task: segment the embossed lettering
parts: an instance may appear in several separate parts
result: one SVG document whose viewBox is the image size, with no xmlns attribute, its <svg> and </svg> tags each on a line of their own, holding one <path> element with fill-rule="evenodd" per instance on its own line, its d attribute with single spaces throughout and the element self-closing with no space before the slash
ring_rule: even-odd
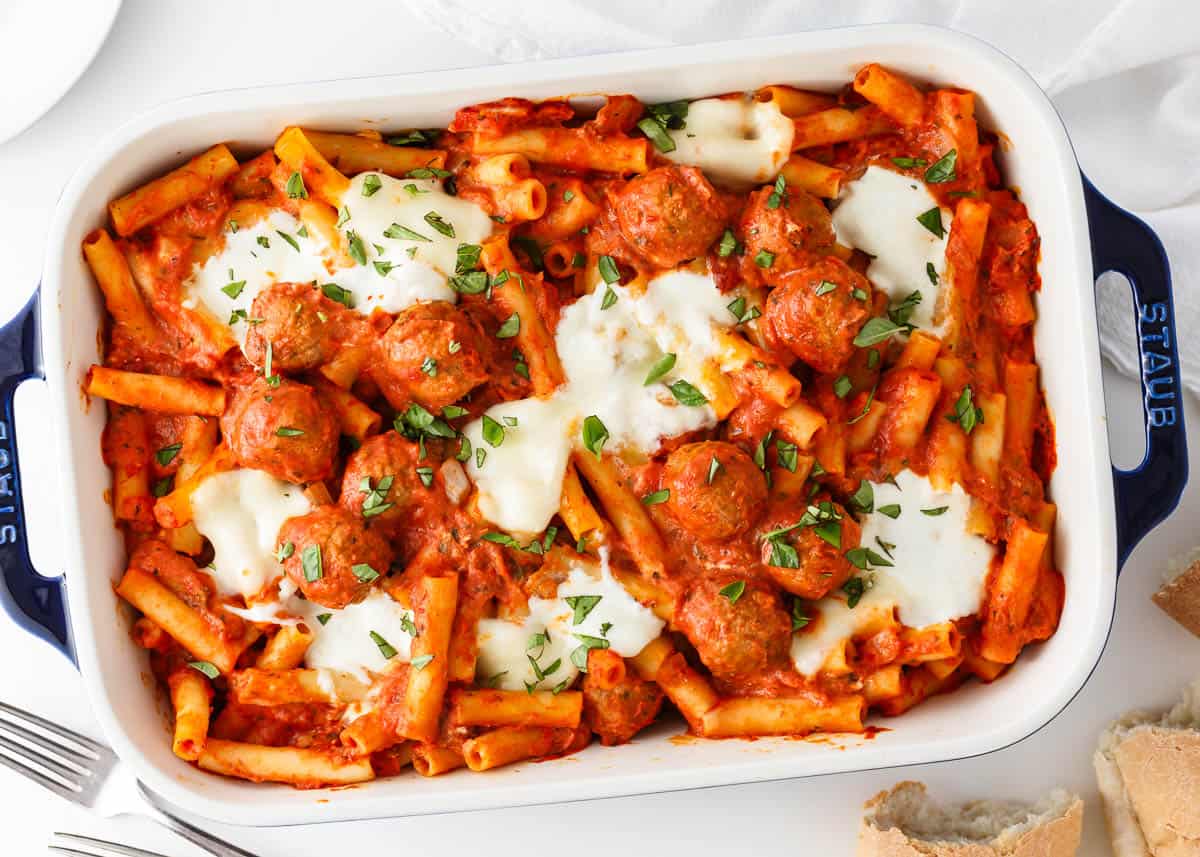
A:
<svg viewBox="0 0 1200 857">
<path fill-rule="evenodd" d="M 1160 302 L 1142 305 L 1139 311 L 1140 320 L 1144 323 L 1163 322 L 1167 321 L 1167 309 L 1165 303 Z"/>
<path fill-rule="evenodd" d="M 1149 424 L 1153 428 L 1172 426 L 1176 425 L 1176 408 L 1173 406 L 1165 407 L 1151 407 L 1148 409 L 1149 417 Z"/>
<path fill-rule="evenodd" d="M 10 473 L 0 474 L 0 496 L 9 497 L 14 495 L 11 487 L 11 481 L 14 476 Z"/>
<path fill-rule="evenodd" d="M 1173 378 L 1169 376 L 1164 377 L 1152 378 L 1145 378 L 1146 390 L 1148 398 L 1158 400 L 1162 399 L 1171 400 L 1175 399 L 1175 392 L 1172 387 Z"/>
<path fill-rule="evenodd" d="M 1171 369 L 1173 362 L 1169 356 L 1152 351 L 1148 351 L 1143 354 L 1143 373 L 1148 375 L 1166 369 Z"/>
<path fill-rule="evenodd" d="M 5 544 L 15 544 L 18 540 L 18 532 L 16 526 L 12 524 L 6 524 L 0 527 L 0 545 Z"/>
</svg>

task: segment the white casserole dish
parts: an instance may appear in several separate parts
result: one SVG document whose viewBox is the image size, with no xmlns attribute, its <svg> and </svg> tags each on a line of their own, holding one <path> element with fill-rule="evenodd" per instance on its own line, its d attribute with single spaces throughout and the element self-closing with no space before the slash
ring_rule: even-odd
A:
<svg viewBox="0 0 1200 857">
<path fill-rule="evenodd" d="M 1097 196 L 1088 199 L 1064 126 L 1047 99 L 1020 67 L 994 49 L 955 32 L 920 26 L 877 26 L 565 61 L 213 93 L 166 105 L 132 122 L 98 146 L 64 191 L 48 241 L 41 304 L 46 379 L 51 383 L 60 453 L 70 635 L 95 710 L 113 747 L 149 787 L 188 812 L 239 825 L 283 825 L 584 799 L 904 765 L 983 754 L 1018 741 L 1055 717 L 1085 682 L 1104 647 L 1113 612 L 1118 559 L 1173 507 L 1186 476 L 1180 417 L 1151 429 L 1151 459 L 1133 476 L 1117 474 L 1117 500 L 1107 447 L 1087 217 L 1105 221 L 1154 265 L 1156 244 L 1151 233 Z M 111 478 L 99 455 L 105 408 L 87 403 L 79 391 L 88 366 L 99 358 L 96 337 L 104 308 L 79 250 L 83 235 L 104 222 L 106 202 L 221 139 L 243 154 L 262 150 L 288 123 L 327 129 L 443 127 L 461 105 L 512 95 L 538 98 L 570 93 L 630 92 L 649 102 L 698 97 L 783 81 L 817 89 L 836 89 L 872 60 L 917 80 L 962 86 L 979 94 L 981 123 L 1012 142 L 1001 158 L 1008 181 L 1019 188 L 1043 239 L 1037 344 L 1048 401 L 1057 423 L 1059 462 L 1050 493 L 1061 500 L 1056 554 L 1068 587 L 1061 627 L 1049 642 L 1029 649 L 1009 675 L 989 687 L 974 683 L 891 720 L 877 736 L 811 741 L 778 739 L 668 742 L 681 725 L 662 725 L 621 748 L 592 747 L 568 761 L 517 765 L 481 775 L 462 772 L 426 781 L 408 775 L 341 790 L 303 791 L 224 779 L 199 771 L 173 756 L 164 710 L 111 587 L 124 568 L 125 552 L 104 497 Z M 34 613 L 69 650 L 65 629 L 55 627 L 56 582 L 19 580 L 9 566 L 26 558 L 17 503 L 12 552 L 0 600 Z M 1156 302 L 1140 307 L 1144 323 L 1172 320 L 1163 259 L 1161 272 L 1129 271 L 1131 278 L 1157 290 Z M 32 307 L 0 337 L 0 352 L 35 348 L 37 307 Z M 35 354 L 2 379 L 11 426 L 11 388 L 38 369 Z M 1158 498 L 1147 508 L 1122 485 L 1138 486 L 1156 473 Z M 1116 523 L 1116 509 L 1136 504 L 1142 517 Z M 1180 389 L 1173 365 L 1158 391 Z M 1117 237 L 1097 243 L 1098 251 L 1115 252 Z M 1096 257 L 1107 267 L 1122 268 L 1122 258 Z M 9 525 L 0 519 L 0 544 Z"/>
</svg>

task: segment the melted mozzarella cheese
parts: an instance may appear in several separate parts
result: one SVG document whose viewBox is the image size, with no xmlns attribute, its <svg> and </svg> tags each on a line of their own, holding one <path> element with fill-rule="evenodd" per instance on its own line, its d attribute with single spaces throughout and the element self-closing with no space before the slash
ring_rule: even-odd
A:
<svg viewBox="0 0 1200 857">
<path fill-rule="evenodd" d="M 992 546 L 966 528 L 971 499 L 956 484 L 951 492 L 936 491 L 928 480 L 905 469 L 895 477 L 896 484 L 872 482 L 875 509 L 895 505 L 901 508 L 895 519 L 876 511 L 867 515 L 863 523 L 861 544 L 884 557 L 890 552 L 893 567 L 878 567 L 863 573 L 870 585 L 854 608 L 849 608 L 841 592 L 810 605 L 811 626 L 794 635 L 790 653 L 797 670 L 807 675 L 817 672 L 835 646 L 876 622 L 880 613 L 895 610 L 900 623 L 915 629 L 975 614 L 981 604 L 986 580 L 995 552 Z M 944 507 L 946 511 L 927 515 L 923 510 L 936 512 Z"/>
<path fill-rule="evenodd" d="M 556 332 L 556 346 L 568 382 L 547 400 L 532 399 L 493 406 L 486 414 L 505 428 L 504 441 L 495 448 L 483 441 L 482 420 L 471 422 L 464 431 L 475 450 L 484 449 L 486 456 L 481 466 L 473 456 L 466 469 L 479 490 L 479 509 L 487 519 L 513 533 L 532 534 L 543 530 L 559 506 L 563 475 L 570 450 L 582 447 L 580 426 L 587 415 L 597 415 L 609 433 L 607 448 L 627 446 L 652 454 L 663 439 L 715 425 L 717 419 L 711 405 L 683 406 L 667 386 L 684 379 L 705 393 L 706 378 L 722 356 L 717 330 L 733 324 L 727 297 L 721 294 L 710 276 L 678 271 L 653 279 L 642 294 L 615 284 L 612 288 L 618 299 L 605 310 L 605 289 L 598 289 L 563 310 Z M 676 365 L 660 379 L 648 385 L 644 382 L 652 367 L 668 353 L 676 354 Z M 519 420 L 516 427 L 505 425 L 505 418 Z"/>
<path fill-rule="evenodd" d="M 612 650 L 623 657 L 633 657 L 660 635 L 665 623 L 633 598 L 612 576 L 607 563 L 607 553 L 603 551 L 601 563 L 576 557 L 570 561 L 569 572 L 553 599 L 529 598 L 529 615 L 519 622 L 505 619 L 481 619 L 477 627 L 478 652 L 477 677 L 492 686 L 508 690 L 551 689 L 563 683 L 570 684 L 580 672 L 570 657 L 582 645 L 578 635 L 608 640 Z M 599 599 L 580 623 L 574 624 L 575 609 L 565 599 L 589 595 Z M 530 641 L 536 634 L 546 634 L 546 643 L 530 648 Z M 530 661 L 531 656 L 543 673 L 540 679 Z"/>
<path fill-rule="evenodd" d="M 296 606 L 306 618 L 306 624 L 315 636 L 305 655 L 305 664 L 310 668 L 350 673 L 365 683 L 370 683 L 369 673 L 382 673 L 392 659 L 407 663 L 410 658 L 412 636 L 406 628 L 412 627 L 413 614 L 380 589 L 375 587 L 364 600 L 340 610 L 331 610 L 305 601 Z M 391 659 L 385 657 L 372 632 L 396 650 L 396 655 Z M 318 620 L 319 615 L 329 615 L 324 625 Z"/>
<path fill-rule="evenodd" d="M 467 462 L 468 473 L 478 488 L 478 509 L 485 518 L 505 530 L 520 533 L 538 533 L 558 510 L 564 475 L 577 417 L 571 401 L 555 396 L 548 399 L 528 399 L 500 404 L 489 409 L 486 414 L 504 428 L 504 438 L 497 448 L 483 440 L 482 420 L 475 420 L 465 427 L 464 433 L 475 451 Z M 517 420 L 517 426 L 508 425 L 511 420 Z M 480 464 L 480 449 L 485 457 Z"/>
<path fill-rule="evenodd" d="M 944 280 L 946 265 L 945 252 L 952 216 L 948 210 L 940 209 L 945 236 L 938 237 L 918 222 L 917 217 L 938 205 L 922 181 L 876 166 L 869 166 L 861 178 L 845 185 L 832 216 L 838 242 L 874 256 L 867 269 L 867 276 L 875 286 L 886 292 L 895 304 L 915 291 L 922 295 L 909 320 L 919 328 L 933 329 L 941 293 L 949 286 Z M 940 285 L 935 285 L 927 273 L 931 263 Z"/>
<path fill-rule="evenodd" d="M 665 157 L 677 163 L 699 166 L 713 181 L 734 185 L 760 184 L 773 180 L 790 155 L 795 126 L 773 102 L 764 103 L 743 98 L 714 98 L 690 102 L 684 129 L 667 131 L 677 147 L 671 152 L 665 153 Z"/>
<path fill-rule="evenodd" d="M 260 221 L 225 234 L 225 247 L 194 269 L 185 289 L 189 306 L 202 306 L 244 340 L 253 299 L 265 288 L 276 282 L 334 283 L 349 292 L 355 309 L 367 315 L 377 307 L 392 314 L 418 301 L 442 300 L 453 302 L 457 296 L 446 280 L 454 273 L 458 244 L 477 244 L 491 234 L 493 223 L 481 207 L 445 193 L 440 182 L 433 179 L 396 179 L 375 172 L 356 175 L 342 199 L 343 232 L 358 236 L 366 265 L 351 261 L 319 236 L 303 231 L 301 222 L 287 212 L 276 210 Z M 385 235 L 395 224 L 411 229 L 415 238 L 391 238 Z M 366 197 L 363 192 L 368 176 L 380 183 L 378 190 Z M 438 231 L 424 218 L 432 212 L 441 218 L 442 231 Z M 244 287 L 223 291 L 233 283 L 244 283 Z"/>
<path fill-rule="evenodd" d="M 253 597 L 283 572 L 275 557 L 277 533 L 285 520 L 308 512 L 312 506 L 300 487 L 277 479 L 259 470 L 238 469 L 209 476 L 196 488 L 191 498 L 194 522 L 197 528 L 213 545 L 214 557 L 210 571 L 220 594 Z"/>
</svg>

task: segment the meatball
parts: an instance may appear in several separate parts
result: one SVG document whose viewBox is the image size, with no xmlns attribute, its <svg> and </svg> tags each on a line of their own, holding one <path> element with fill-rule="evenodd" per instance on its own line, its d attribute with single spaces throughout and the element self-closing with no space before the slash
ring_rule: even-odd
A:
<svg viewBox="0 0 1200 857">
<path fill-rule="evenodd" d="M 746 532 L 761 516 L 767 504 L 767 487 L 763 473 L 746 453 L 732 444 L 714 440 L 684 445 L 671 452 L 664 467 L 663 482 L 670 492 L 666 505 L 675 520 L 693 535 L 710 539 L 726 539 Z"/>
<path fill-rule="evenodd" d="M 855 336 L 871 314 L 871 288 L 867 280 L 834 256 L 813 259 L 806 265 L 788 272 L 780 277 L 767 299 L 762 323 L 769 343 L 774 347 L 791 353 L 818 371 L 825 373 L 839 372 L 853 354 Z"/>
<path fill-rule="evenodd" d="M 221 419 L 222 435 L 240 466 L 262 470 L 285 481 L 300 483 L 322 480 L 332 473 L 339 440 L 339 426 L 335 415 L 321 404 L 313 389 L 307 385 L 281 378 L 276 386 L 260 377 L 253 384 L 237 391 Z"/>
<path fill-rule="evenodd" d="M 415 401 L 428 409 L 435 411 L 458 400 L 489 378 L 484 357 L 486 345 L 483 331 L 459 309 L 449 303 L 438 301 L 414 305 L 404 310 L 378 342 L 370 374 L 393 407 L 402 408 Z"/>
<path fill-rule="evenodd" d="M 288 555 L 284 562 L 284 571 L 300 589 L 308 600 L 333 609 L 341 609 L 366 597 L 371 587 L 372 576 L 363 566 L 368 566 L 378 575 L 386 573 L 391 562 L 392 552 L 388 542 L 380 535 L 368 529 L 362 518 L 337 505 L 323 505 L 304 515 L 288 519 L 280 528 L 278 542 L 280 553 Z"/>
<path fill-rule="evenodd" d="M 247 358 L 254 364 L 261 367 L 265 365 L 268 344 L 271 349 L 273 370 L 299 372 L 313 369 L 329 361 L 348 332 L 347 312 L 343 306 L 327 298 L 314 285 L 305 283 L 276 283 L 260 292 L 251 304 L 250 317 L 259 320 L 249 326 L 244 349 Z"/>
<path fill-rule="evenodd" d="M 436 493 L 421 482 L 417 467 L 422 466 L 418 444 L 390 431 L 367 439 L 348 459 L 343 477 L 339 502 L 345 509 L 367 521 L 368 525 L 386 534 L 396 533 L 411 517 L 413 505 L 435 503 Z"/>
<path fill-rule="evenodd" d="M 786 189 L 782 200 L 772 209 L 772 198 L 776 192 L 773 187 L 764 187 L 750 195 L 739 221 L 739 231 L 745 243 L 744 260 L 770 284 L 781 274 L 806 262 L 814 256 L 824 256 L 832 250 L 835 240 L 830 213 L 821 200 L 808 192 L 792 188 Z M 763 251 L 774 256 L 770 266 L 764 267 L 756 260 Z"/>
<path fill-rule="evenodd" d="M 657 168 L 628 182 L 611 200 L 621 235 L 647 261 L 656 267 L 671 268 L 686 260 L 702 256 L 722 232 L 726 218 L 726 205 L 698 168 L 672 166 Z"/>
<path fill-rule="evenodd" d="M 839 504 L 826 500 L 817 500 L 814 508 L 830 511 L 841 519 L 832 521 L 832 515 L 821 514 L 827 519 L 816 523 L 823 528 L 827 527 L 837 533 L 835 545 L 821 535 L 816 526 L 808 525 L 791 528 L 802 521 L 807 509 L 785 501 L 772 509 L 760 528 L 762 539 L 762 561 L 769 575 L 781 588 L 804 599 L 818 600 L 843 585 L 856 571 L 844 554 L 860 545 L 862 527 Z"/>
<path fill-rule="evenodd" d="M 706 667 L 717 677 L 735 678 L 750 673 L 757 673 L 785 663 L 788 657 L 792 632 L 790 616 L 783 606 L 780 596 L 766 585 L 755 581 L 741 581 L 745 586 L 737 597 L 727 588 L 739 582 L 736 578 L 699 579 L 682 595 L 675 612 L 674 623 L 690 640 Z"/>
<path fill-rule="evenodd" d="M 600 687 L 591 674 L 586 674 L 582 684 L 584 720 L 588 727 L 599 736 L 604 745 L 610 746 L 628 742 L 640 731 L 654 721 L 662 705 L 664 695 L 659 685 L 644 680 L 628 671 L 621 681 L 612 687 Z"/>
</svg>

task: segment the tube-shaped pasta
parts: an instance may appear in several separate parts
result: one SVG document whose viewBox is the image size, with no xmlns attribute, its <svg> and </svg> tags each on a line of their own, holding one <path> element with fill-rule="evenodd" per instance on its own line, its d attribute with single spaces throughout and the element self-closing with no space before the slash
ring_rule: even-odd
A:
<svg viewBox="0 0 1200 857">
<path fill-rule="evenodd" d="M 862 732 L 866 706 L 865 699 L 860 695 L 850 695 L 816 703 L 808 698 L 780 698 L 746 697 L 724 699 L 703 715 L 701 731 L 704 736 L 716 738 L 752 735 L 804 735 L 819 730 L 825 732 Z"/>
<path fill-rule="evenodd" d="M 420 168 L 444 168 L 446 153 L 442 150 L 394 146 L 365 135 L 323 132 L 305 129 L 303 133 L 323 158 L 344 175 L 353 175 L 367 171 L 377 171 L 396 177 L 404 177 L 412 170 Z"/>
<path fill-rule="evenodd" d="M 119 403 L 161 413 L 219 416 L 225 411 L 225 389 L 191 379 L 124 371 L 93 364 L 88 373 L 85 386 L 86 393 Z"/>
<path fill-rule="evenodd" d="M 843 142 L 893 131 L 896 126 L 874 105 L 854 110 L 836 107 L 794 118 L 793 150 L 801 150 L 817 146 Z"/>
<path fill-rule="evenodd" d="M 536 127 L 519 130 L 498 136 L 473 134 L 468 142 L 473 152 L 480 154 L 516 153 L 523 155 L 531 161 L 570 169 L 603 171 L 617 173 L 645 173 L 648 168 L 648 141 L 641 138 L 632 138 L 614 135 L 598 137 L 581 128 Z"/>
<path fill-rule="evenodd" d="M 273 747 L 210 738 L 198 760 L 199 767 L 208 771 L 257 782 L 282 782 L 305 788 L 334 785 L 349 785 L 374 779 L 374 772 L 368 758 L 345 759 L 335 753 L 287 746 Z"/>
<path fill-rule="evenodd" d="M 107 232 L 98 228 L 87 235 L 83 243 L 83 253 L 104 296 L 107 310 L 116 322 L 123 325 L 135 339 L 144 344 L 154 342 L 159 337 L 152 317 L 140 296 L 127 261 Z"/>
<path fill-rule="evenodd" d="M 448 655 L 450 636 L 457 604 L 458 581 L 457 575 L 452 574 L 442 577 L 425 577 L 420 582 L 415 600 L 416 613 L 419 633 L 412 642 L 410 669 L 405 699 L 404 737 L 419 741 L 430 742 L 436 738 L 443 701 L 448 681 Z"/>
<path fill-rule="evenodd" d="M 301 128 L 293 126 L 286 129 L 275 142 L 274 150 L 280 161 L 302 176 L 308 191 L 330 205 L 338 206 L 342 196 L 349 187 L 349 179 L 328 162 Z"/>
<path fill-rule="evenodd" d="M 466 762 L 461 752 L 432 744 L 417 744 L 412 747 L 412 764 L 417 773 L 425 777 L 437 776 L 465 766 Z"/>
<path fill-rule="evenodd" d="M 1049 539 L 1048 534 L 1035 529 L 1022 519 L 1017 519 L 1012 526 L 1003 559 L 989 580 L 988 594 L 983 613 L 984 618 L 979 653 L 984 658 L 1002 663 L 1013 663 L 1024 641 L 1021 633 L 1032 604 L 1041 566 L 1041 558 Z"/>
<path fill-rule="evenodd" d="M 203 752 L 208 735 L 212 689 L 205 677 L 198 671 L 190 668 L 183 668 L 168 675 L 168 686 L 175 715 L 173 749 L 177 757 L 190 761 L 196 761 Z"/>
<path fill-rule="evenodd" d="M 328 404 L 337 417 L 342 434 L 361 440 L 378 432 L 382 423 L 381 415 L 348 390 L 321 376 L 312 378 L 313 385 L 319 397 Z"/>
<path fill-rule="evenodd" d="M 918 124 L 923 120 L 925 111 L 925 96 L 914 86 L 902 77 L 875 63 L 870 63 L 859 70 L 853 81 L 853 88 L 868 101 L 876 105 L 887 115 L 902 125 L 910 127 Z"/>
<path fill-rule="evenodd" d="M 788 187 L 800 189 L 822 198 L 836 199 L 846 175 L 844 170 L 826 165 L 800 155 L 792 155 L 780 170 Z"/>
<path fill-rule="evenodd" d="M 549 691 L 534 692 L 493 690 L 461 690 L 455 690 L 450 699 L 450 714 L 452 722 L 465 726 L 513 726 L 574 727 L 579 724 L 582 711 L 582 693 L 575 691 L 562 691 L 556 694 Z"/>
<path fill-rule="evenodd" d="M 314 638 L 312 633 L 305 625 L 290 625 L 282 627 L 269 641 L 256 661 L 256 667 L 261 670 L 273 671 L 294 670 L 302 664 L 306 653 Z"/>
<path fill-rule="evenodd" d="M 277 705 L 293 703 L 321 703 L 342 704 L 361 701 L 366 695 L 366 686 L 351 674 L 333 670 L 299 669 L 272 670 L 252 668 L 234 671 L 229 677 L 229 691 L 232 698 L 242 703 L 260 705 Z"/>
<path fill-rule="evenodd" d="M 659 534 L 641 502 L 620 479 L 610 463 L 585 452 L 576 454 L 571 458 L 577 469 L 592 488 L 616 529 L 620 533 L 643 576 L 652 581 L 665 574 L 665 547 Z"/>
<path fill-rule="evenodd" d="M 836 103 L 836 99 L 828 94 L 811 92 L 784 85 L 770 85 L 757 90 L 756 95 L 757 101 L 774 103 L 785 116 L 793 118 L 833 107 Z"/>
<path fill-rule="evenodd" d="M 389 725 L 381 710 L 374 709 L 354 719 L 339 735 L 339 740 L 344 747 L 355 756 L 366 756 L 397 743 L 402 740 Z"/>
<path fill-rule="evenodd" d="M 146 184 L 110 203 L 109 211 L 113 226 L 119 236 L 127 237 L 173 210 L 182 206 L 235 173 L 238 169 L 238 162 L 224 144 L 218 144 L 175 170 Z"/>
<path fill-rule="evenodd" d="M 577 729 L 505 726 L 483 734 L 463 743 L 463 756 L 468 767 L 475 772 L 488 770 L 526 759 L 562 754 L 586 743 L 589 734 L 584 726 Z"/>
<path fill-rule="evenodd" d="M 615 687 L 623 681 L 626 675 L 626 666 L 624 658 L 611 649 L 594 649 L 588 652 L 587 663 L 589 680 L 601 689 L 610 689 Z"/>
</svg>

